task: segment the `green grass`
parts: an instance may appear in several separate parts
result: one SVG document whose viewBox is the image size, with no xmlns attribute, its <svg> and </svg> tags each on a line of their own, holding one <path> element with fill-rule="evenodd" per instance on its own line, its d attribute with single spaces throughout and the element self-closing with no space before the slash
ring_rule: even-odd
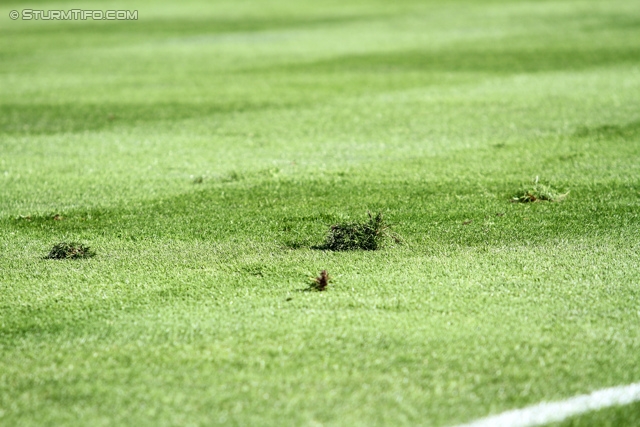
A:
<svg viewBox="0 0 640 427">
<path fill-rule="evenodd" d="M 638 425 L 640 422 L 640 404 L 636 403 L 627 406 L 621 406 L 608 408 L 584 415 L 573 417 L 563 422 L 551 424 L 550 426 L 557 427 L 606 427 L 629 426 Z"/>
<path fill-rule="evenodd" d="M 18 3 L 0 5 L 0 287 L 0 426 L 410 425 L 445 426 L 536 403 L 640 381 L 640 63 L 640 13 L 629 1 L 384 1 L 243 1 L 137 2 L 138 22 L 26 22 L 7 18 Z M 404 242 L 373 251 L 320 251 L 331 225 L 362 221 L 368 211 L 380 213 Z M 638 404 L 591 413 L 568 421 L 565 425 L 637 425 Z M 513 196 L 536 177 L 566 198 L 560 203 L 510 203 Z M 44 259 L 56 243 L 78 241 L 97 251 L 92 259 Z M 326 292 L 303 292 L 322 269 L 334 279 Z M 97 8 L 86 3 L 37 1 L 33 9 Z M 132 9 L 130 4 L 108 1 L 103 9 Z"/>
</svg>

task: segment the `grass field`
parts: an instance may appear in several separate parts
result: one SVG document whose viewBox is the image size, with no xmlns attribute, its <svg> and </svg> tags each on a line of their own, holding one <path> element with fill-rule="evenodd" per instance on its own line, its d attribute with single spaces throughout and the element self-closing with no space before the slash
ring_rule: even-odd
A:
<svg viewBox="0 0 640 427">
<path fill-rule="evenodd" d="M 516 408 L 640 381 L 640 10 L 634 1 L 458 1 L 378 0 L 138 2 L 2 2 L 0 10 L 0 426 L 450 426 Z M 402 243 L 389 242 L 382 250 L 337 252 L 319 249 L 333 223 L 365 220 L 368 211 L 382 213 Z M 138 21 L 11 21 L 10 10 L 35 9 L 138 9 Z M 640 404 L 584 414 L 557 426 L 640 426 Z M 560 202 L 510 203 L 510 199 L 536 178 L 566 197 Z M 96 251 L 94 258 L 77 260 L 43 259 L 55 243 L 81 241 Z M 327 292 L 302 292 L 323 268 L 334 278 Z"/>
</svg>

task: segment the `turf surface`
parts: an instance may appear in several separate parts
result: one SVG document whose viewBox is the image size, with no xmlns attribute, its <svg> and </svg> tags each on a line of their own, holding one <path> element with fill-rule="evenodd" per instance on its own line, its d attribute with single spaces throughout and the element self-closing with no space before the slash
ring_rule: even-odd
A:
<svg viewBox="0 0 640 427">
<path fill-rule="evenodd" d="M 136 2 L 137 22 L 10 21 L 8 11 L 25 7 L 11 2 L 0 7 L 0 270 L 0 426 L 103 425 L 412 425 L 447 426 L 506 410 L 640 380 L 640 12 L 630 1 L 302 1 L 283 1 Z M 333 252 L 317 250 L 332 223 L 365 220 L 367 210 L 381 212 L 404 242 L 376 251 Z M 640 424 L 637 404 L 571 419 L 565 425 Z M 511 198 L 536 177 L 567 198 L 558 203 L 509 203 Z M 54 244 L 79 241 L 97 251 L 94 259 L 44 260 Z M 335 279 L 327 292 L 301 292 L 323 268 Z M 33 9 L 96 8 L 80 2 L 38 2 Z M 104 9 L 133 9 L 125 2 L 105 2 Z"/>
<path fill-rule="evenodd" d="M 613 407 L 579 416 L 573 417 L 561 423 L 550 424 L 549 427 L 606 427 L 629 426 L 637 425 L 640 418 L 640 404 L 636 403 L 628 406 L 621 406 Z"/>
</svg>

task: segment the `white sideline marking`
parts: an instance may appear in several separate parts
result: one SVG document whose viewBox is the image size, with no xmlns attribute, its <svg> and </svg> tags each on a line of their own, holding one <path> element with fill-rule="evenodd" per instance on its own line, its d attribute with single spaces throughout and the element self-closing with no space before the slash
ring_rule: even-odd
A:
<svg viewBox="0 0 640 427">
<path fill-rule="evenodd" d="M 545 402 L 517 410 L 512 410 L 493 416 L 480 419 L 467 424 L 462 424 L 453 427 L 533 427 L 561 421 L 572 416 L 608 407 L 629 404 L 640 400 L 640 382 L 624 386 L 619 386 L 595 391 L 590 394 L 576 396 L 562 401 L 552 402 Z"/>
</svg>

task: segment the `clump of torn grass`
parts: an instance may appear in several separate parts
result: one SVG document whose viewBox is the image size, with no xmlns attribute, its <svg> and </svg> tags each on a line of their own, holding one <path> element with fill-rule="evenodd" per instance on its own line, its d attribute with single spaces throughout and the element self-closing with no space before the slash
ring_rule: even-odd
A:
<svg viewBox="0 0 640 427">
<path fill-rule="evenodd" d="M 311 283 L 308 289 L 309 290 L 321 291 L 325 291 L 328 287 L 329 283 L 331 282 L 331 278 L 326 270 L 322 270 L 318 277 L 312 279 Z"/>
<path fill-rule="evenodd" d="M 62 243 L 55 244 L 48 254 L 45 258 L 50 259 L 76 259 L 89 258 L 95 256 L 95 252 L 89 247 L 81 243 L 75 242 L 60 242 Z"/>
<path fill-rule="evenodd" d="M 539 178 L 537 175 L 535 179 L 530 185 L 523 188 L 511 198 L 511 202 L 516 203 L 529 203 L 542 201 L 555 202 L 561 201 L 569 194 L 567 193 L 561 194 L 549 186 L 539 182 Z"/>
<path fill-rule="evenodd" d="M 357 222 L 341 223 L 332 225 L 326 238 L 325 245 L 320 248 L 335 251 L 364 250 L 378 250 L 383 244 L 386 239 L 391 238 L 399 244 L 400 238 L 394 233 L 390 229 L 384 220 L 381 212 L 374 216 L 368 211 L 369 220 L 364 222 Z"/>
</svg>

